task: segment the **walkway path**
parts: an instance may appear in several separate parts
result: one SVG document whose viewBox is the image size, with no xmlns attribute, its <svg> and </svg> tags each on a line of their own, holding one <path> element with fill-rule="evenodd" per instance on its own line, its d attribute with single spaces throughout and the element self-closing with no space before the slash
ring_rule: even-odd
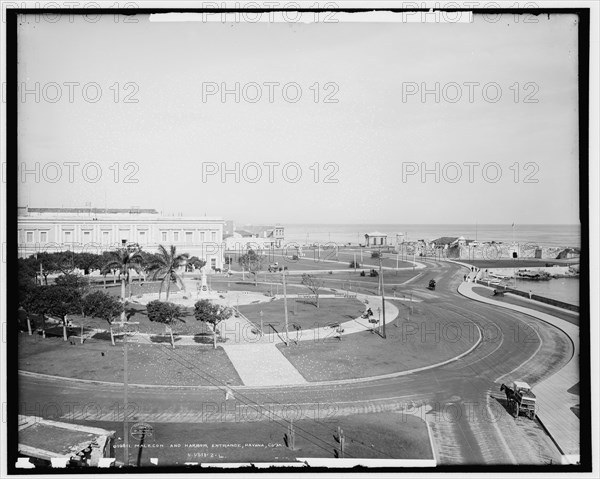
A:
<svg viewBox="0 0 600 479">
<path fill-rule="evenodd" d="M 274 343 L 261 343 L 259 344 L 226 344 L 222 346 L 240 377 L 245 386 L 276 386 L 299 385 L 307 382 L 294 366 L 287 360 Z"/>
<path fill-rule="evenodd" d="M 579 327 L 560 318 L 532 309 L 496 301 L 490 298 L 483 297 L 472 290 L 475 284 L 470 282 L 462 282 L 458 289 L 459 293 L 473 300 L 516 311 L 529 315 L 546 322 L 564 331 L 569 337 L 573 343 L 573 355 L 567 364 L 555 374 L 535 385 L 534 390 L 538 400 L 539 418 L 560 449 L 567 462 L 578 462 L 580 453 L 580 421 L 571 408 L 579 405 L 580 400 L 579 395 L 573 394 L 567 391 L 580 382 L 579 361 Z M 524 299 L 533 303 L 536 301 Z"/>
<path fill-rule="evenodd" d="M 276 346 L 286 340 L 284 331 L 260 335 L 257 325 L 249 321 L 242 313 L 230 318 L 222 324 L 220 331 L 223 337 L 230 341 L 222 346 L 245 386 L 301 385 L 307 382 L 304 378 Z M 296 332 L 292 330 L 289 334 L 290 341 L 305 341 L 310 340 L 317 341 L 337 335 L 341 336 L 370 330 L 374 326 L 365 319 L 360 317 L 353 320 L 340 323 L 339 328 L 332 328 L 328 326 Z M 382 305 L 382 300 L 378 297 L 357 294 L 356 298 L 375 310 Z M 386 301 L 386 312 L 387 322 L 391 322 L 398 317 L 399 311 L 397 307 Z M 324 294 L 323 298 L 335 296 Z M 298 295 L 289 295 L 290 299 Z"/>
</svg>

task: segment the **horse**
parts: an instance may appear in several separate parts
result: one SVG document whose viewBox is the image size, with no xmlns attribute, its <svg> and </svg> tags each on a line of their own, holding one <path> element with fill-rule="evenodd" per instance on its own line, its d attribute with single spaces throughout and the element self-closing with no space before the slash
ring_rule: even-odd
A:
<svg viewBox="0 0 600 479">
<path fill-rule="evenodd" d="M 518 415 L 519 407 L 517 403 L 516 395 L 514 390 L 508 386 L 502 383 L 500 390 L 505 392 L 508 405 L 509 412 L 511 412 L 516 418 Z"/>
<path fill-rule="evenodd" d="M 506 384 L 501 384 L 500 390 L 505 392 L 506 398 L 508 402 L 510 402 L 515 399 L 515 394 L 513 389 L 508 386 L 504 385 Z"/>
</svg>

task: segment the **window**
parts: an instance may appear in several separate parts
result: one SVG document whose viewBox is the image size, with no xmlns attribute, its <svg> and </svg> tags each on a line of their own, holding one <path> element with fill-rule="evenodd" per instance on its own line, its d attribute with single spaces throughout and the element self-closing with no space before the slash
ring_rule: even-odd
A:
<svg viewBox="0 0 600 479">
<path fill-rule="evenodd" d="M 110 242 L 110 232 L 108 231 L 102 231 L 102 243 L 105 244 L 109 244 Z"/>
<path fill-rule="evenodd" d="M 86 244 L 90 243 L 91 239 L 91 231 L 83 231 L 83 243 Z"/>
<path fill-rule="evenodd" d="M 140 231 L 139 234 L 139 243 L 144 244 L 146 244 L 146 238 L 147 240 L 146 232 L 144 231 Z"/>
<path fill-rule="evenodd" d="M 211 258 L 211 269 L 215 269 L 216 267 L 216 258 Z"/>
<path fill-rule="evenodd" d="M 174 233 L 173 231 L 173 240 L 175 243 L 179 242 L 179 232 L 175 231 Z"/>
<path fill-rule="evenodd" d="M 205 232 L 200 232 L 200 241 L 203 242 L 205 241 Z"/>
<path fill-rule="evenodd" d="M 215 242 L 216 240 L 216 232 L 214 231 L 212 232 L 211 233 L 211 241 Z"/>
<path fill-rule="evenodd" d="M 72 241 L 72 231 L 64 231 L 64 236 L 63 234 L 64 242 L 67 243 L 71 243 Z"/>
<path fill-rule="evenodd" d="M 185 240 L 186 244 L 192 244 L 193 242 L 193 232 L 185 232 Z"/>
<path fill-rule="evenodd" d="M 26 242 L 29 243 L 33 243 L 34 241 L 34 236 L 32 231 L 27 231 L 26 234 Z"/>
<path fill-rule="evenodd" d="M 40 242 L 42 243 L 46 243 L 48 240 L 48 232 L 44 231 L 40 232 Z"/>
<path fill-rule="evenodd" d="M 161 240 L 164 242 L 168 241 L 168 232 L 164 231 L 162 231 L 161 234 Z"/>
</svg>

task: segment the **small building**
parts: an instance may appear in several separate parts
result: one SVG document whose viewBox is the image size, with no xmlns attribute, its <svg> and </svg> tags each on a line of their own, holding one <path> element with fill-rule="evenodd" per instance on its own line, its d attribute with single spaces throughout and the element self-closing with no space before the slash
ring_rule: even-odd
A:
<svg viewBox="0 0 600 479">
<path fill-rule="evenodd" d="M 405 233 L 396 233 L 395 238 L 396 236 L 395 242 L 396 240 L 396 246 L 400 245 L 405 242 L 407 238 L 406 237 Z"/>
<path fill-rule="evenodd" d="M 263 244 L 265 248 L 281 248 L 284 242 L 285 236 L 285 229 L 283 225 L 276 224 L 275 226 L 255 225 L 245 225 L 245 229 L 256 236 L 256 238 L 261 238 L 261 244 Z"/>
<path fill-rule="evenodd" d="M 366 246 L 387 246 L 387 234 L 375 231 L 370 233 L 365 234 L 365 242 Z"/>
<path fill-rule="evenodd" d="M 466 242 L 465 238 L 461 236 L 462 237 L 441 237 L 436 239 L 431 242 L 431 245 L 435 248 L 439 248 L 446 249 L 450 247 L 457 246 L 465 246 Z"/>
<path fill-rule="evenodd" d="M 236 230 L 233 234 L 224 236 L 225 246 L 226 251 L 232 251 L 243 252 L 250 250 L 261 251 L 267 247 L 263 238 L 260 238 L 257 234 L 244 230 Z"/>
<path fill-rule="evenodd" d="M 115 431 L 69 423 L 50 420 L 32 416 L 18 415 L 18 450 L 21 455 L 31 458 L 34 464 L 49 465 L 54 461 L 58 460 L 70 465 L 99 467 L 102 458 L 114 458 L 114 443 Z"/>
<path fill-rule="evenodd" d="M 265 230 L 263 234 L 265 239 L 267 239 L 273 247 L 279 248 L 283 246 L 282 245 L 284 240 L 284 227 L 280 225 L 276 225 L 275 227 Z"/>
</svg>

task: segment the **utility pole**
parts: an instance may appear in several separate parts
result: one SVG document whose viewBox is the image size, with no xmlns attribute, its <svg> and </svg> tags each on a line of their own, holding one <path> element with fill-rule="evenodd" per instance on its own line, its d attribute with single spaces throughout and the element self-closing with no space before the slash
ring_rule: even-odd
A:
<svg viewBox="0 0 600 479">
<path fill-rule="evenodd" d="M 356 262 L 356 253 L 354 253 L 354 271 L 355 273 L 357 269 Z"/>
<path fill-rule="evenodd" d="M 286 346 L 289 346 L 288 322 L 287 296 L 286 291 L 286 273 L 285 268 L 282 273 L 283 277 L 283 285 L 284 307 L 285 329 L 285 338 Z"/>
<path fill-rule="evenodd" d="M 124 465 L 127 466 L 129 465 L 129 448 L 128 433 L 129 435 L 127 418 L 128 406 L 128 360 L 127 331 L 126 326 L 124 323 L 122 326 L 124 330 L 123 338 L 124 338 L 124 399 L 124 418 L 123 429 L 124 451 Z"/>
<path fill-rule="evenodd" d="M 380 246 L 379 265 L 379 271 L 381 291 L 382 306 L 383 320 L 382 327 L 383 325 L 382 334 L 383 338 L 386 339 L 386 326 L 385 307 L 385 303 L 384 282 L 382 265 L 381 250 Z"/>
</svg>

